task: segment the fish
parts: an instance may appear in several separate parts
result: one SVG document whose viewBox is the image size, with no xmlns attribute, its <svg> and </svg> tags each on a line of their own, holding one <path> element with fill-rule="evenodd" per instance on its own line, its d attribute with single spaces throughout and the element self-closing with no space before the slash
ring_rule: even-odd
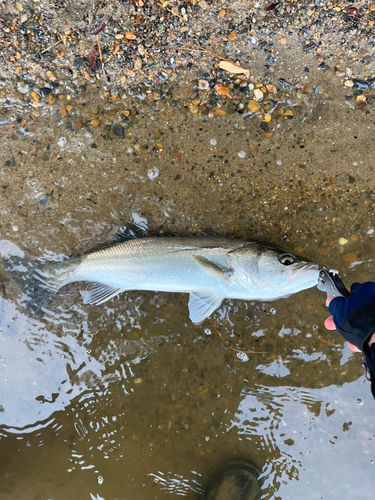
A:
<svg viewBox="0 0 375 500">
<path fill-rule="evenodd" d="M 317 285 L 319 277 L 320 266 L 301 257 L 296 256 L 270 244 L 256 241 L 207 235 L 187 236 L 152 236 L 134 237 L 134 232 L 127 232 L 127 238 L 131 235 L 131 239 L 125 239 L 108 247 L 60 262 L 48 262 L 34 268 L 32 275 L 31 300 L 41 308 L 45 307 L 59 290 L 69 283 L 80 282 L 89 282 L 90 286 L 83 299 L 84 304 L 100 305 L 124 292 L 137 290 L 142 291 L 185 293 L 189 295 L 188 307 L 190 320 L 198 326 L 219 307 L 224 299 L 233 299 L 249 301 L 271 301 L 283 298 Z"/>
</svg>

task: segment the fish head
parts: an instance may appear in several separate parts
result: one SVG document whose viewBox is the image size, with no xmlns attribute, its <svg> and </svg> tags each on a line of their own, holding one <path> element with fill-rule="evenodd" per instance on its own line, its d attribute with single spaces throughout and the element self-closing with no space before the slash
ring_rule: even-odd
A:
<svg viewBox="0 0 375 500">
<path fill-rule="evenodd" d="M 317 285 L 321 266 L 308 260 L 285 251 L 277 247 L 266 245 L 259 254 L 254 277 L 262 281 L 264 280 L 278 288 L 278 297 L 287 296 L 297 292 Z"/>
<path fill-rule="evenodd" d="M 296 256 L 277 247 L 272 246 L 268 244 L 256 242 L 251 242 L 242 247 L 240 251 L 231 256 L 232 264 L 239 279 L 249 288 L 256 290 L 260 300 L 274 300 L 282 297 L 286 297 L 300 291 L 317 285 L 321 267 L 318 264 L 311 262 L 304 258 Z"/>
</svg>

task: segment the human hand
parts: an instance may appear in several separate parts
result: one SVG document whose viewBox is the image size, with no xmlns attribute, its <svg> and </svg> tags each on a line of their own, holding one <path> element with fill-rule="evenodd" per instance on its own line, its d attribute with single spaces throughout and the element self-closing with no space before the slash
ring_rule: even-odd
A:
<svg viewBox="0 0 375 500">
<path fill-rule="evenodd" d="M 371 282 L 361 284 L 356 283 L 352 285 L 349 297 L 344 297 L 328 298 L 326 303 L 332 315 L 324 322 L 327 329 L 332 330 L 337 329 L 342 336 L 348 341 L 348 345 L 353 351 L 360 352 L 364 350 L 364 345 L 366 341 L 370 343 L 375 342 L 375 283 Z"/>
<path fill-rule="evenodd" d="M 329 330 L 336 330 L 336 326 L 332 315 L 325 320 L 324 326 Z M 349 342 L 347 342 L 348 347 L 354 352 L 362 352 L 357 347 Z M 337 297 L 328 297 L 326 301 L 326 307 L 329 307 L 331 301 L 335 299 Z"/>
</svg>

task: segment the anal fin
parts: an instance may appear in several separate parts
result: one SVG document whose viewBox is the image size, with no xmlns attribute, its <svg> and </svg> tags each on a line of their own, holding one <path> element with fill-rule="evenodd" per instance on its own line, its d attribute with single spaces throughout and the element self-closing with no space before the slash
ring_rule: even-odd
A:
<svg viewBox="0 0 375 500">
<path fill-rule="evenodd" d="M 188 305 L 189 309 L 189 316 L 191 320 L 195 325 L 199 325 L 215 311 L 221 305 L 223 298 L 211 291 L 205 292 L 191 292 Z"/>
<path fill-rule="evenodd" d="M 123 291 L 122 289 L 113 287 L 112 286 L 99 283 L 92 283 L 90 288 L 83 298 L 83 303 L 93 305 L 98 305 L 103 303 L 107 301 L 116 296 Z"/>
</svg>

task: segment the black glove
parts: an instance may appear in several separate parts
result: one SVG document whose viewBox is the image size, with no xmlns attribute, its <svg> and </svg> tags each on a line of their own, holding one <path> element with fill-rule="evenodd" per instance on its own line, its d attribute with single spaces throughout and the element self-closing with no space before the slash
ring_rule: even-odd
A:
<svg viewBox="0 0 375 500">
<path fill-rule="evenodd" d="M 350 295 L 347 297 L 338 297 L 332 300 L 329 306 L 329 312 L 332 314 L 335 325 L 340 334 L 349 342 L 357 347 L 363 352 L 365 351 L 365 343 L 373 332 L 375 332 L 375 282 L 368 282 L 363 284 L 355 283 L 351 286 Z"/>
</svg>

